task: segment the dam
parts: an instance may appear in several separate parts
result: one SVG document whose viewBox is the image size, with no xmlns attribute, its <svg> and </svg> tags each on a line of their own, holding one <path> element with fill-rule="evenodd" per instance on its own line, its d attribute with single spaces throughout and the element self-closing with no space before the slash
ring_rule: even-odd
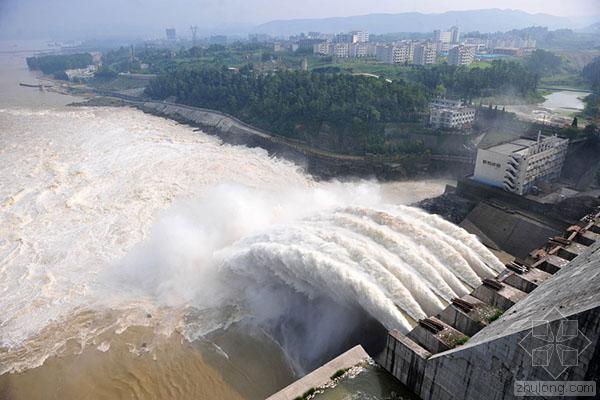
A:
<svg viewBox="0 0 600 400">
<path fill-rule="evenodd" d="M 555 388 L 570 382 L 578 382 L 594 396 L 600 372 L 600 292 L 600 207 L 574 224 L 568 227 L 563 234 L 549 238 L 546 244 L 532 251 L 527 259 L 516 259 L 506 264 L 506 269 L 492 279 L 485 278 L 482 284 L 470 293 L 453 299 L 449 305 L 436 315 L 418 320 L 417 325 L 406 334 L 396 330 L 389 331 L 385 350 L 376 361 L 411 391 L 424 400 L 479 399 L 509 399 L 536 394 L 534 382 L 551 382 Z M 302 394 L 298 392 L 289 397 L 290 389 L 286 388 L 271 399 L 290 399 Z"/>
</svg>

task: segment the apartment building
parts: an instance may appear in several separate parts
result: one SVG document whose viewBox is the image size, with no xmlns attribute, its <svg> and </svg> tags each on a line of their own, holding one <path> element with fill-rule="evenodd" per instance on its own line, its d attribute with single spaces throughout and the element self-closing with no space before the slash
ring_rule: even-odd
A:
<svg viewBox="0 0 600 400">
<path fill-rule="evenodd" d="M 369 32 L 365 31 L 353 31 L 351 33 L 353 37 L 353 43 L 365 43 L 369 42 Z"/>
<path fill-rule="evenodd" d="M 458 66 L 471 64 L 474 60 L 475 48 L 469 46 L 459 45 L 452 48 L 448 51 L 448 64 Z"/>
<path fill-rule="evenodd" d="M 438 98 L 434 100 L 430 103 L 430 116 L 429 123 L 434 127 L 448 129 L 463 130 L 468 127 L 474 122 L 476 110 L 463 104 L 461 101 Z"/>
<path fill-rule="evenodd" d="M 414 46 L 414 54 L 413 61 L 415 64 L 422 65 L 435 64 L 437 56 L 436 44 L 429 42 L 424 43 L 420 43 Z"/>
<path fill-rule="evenodd" d="M 414 44 L 411 42 L 403 42 L 393 45 L 387 45 L 377 46 L 376 52 L 376 56 L 378 60 L 388 64 L 397 64 L 412 63 L 414 56 Z"/>
<path fill-rule="evenodd" d="M 478 150 L 474 175 L 472 179 L 521 195 L 527 194 L 537 182 L 548 182 L 559 177 L 566 156 L 569 140 L 555 136 L 543 137 L 539 134 L 537 140 L 523 138 L 489 148 Z"/>
<path fill-rule="evenodd" d="M 447 43 L 452 43 L 452 32 L 448 31 L 434 30 L 434 41 L 438 42 Z"/>
</svg>

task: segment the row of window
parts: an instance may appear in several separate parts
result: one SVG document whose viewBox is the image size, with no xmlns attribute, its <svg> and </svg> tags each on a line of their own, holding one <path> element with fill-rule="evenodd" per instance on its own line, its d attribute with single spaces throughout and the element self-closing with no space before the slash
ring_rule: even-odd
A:
<svg viewBox="0 0 600 400">
<path fill-rule="evenodd" d="M 492 166 L 496 168 L 500 168 L 501 166 L 501 164 L 492 162 L 487 160 L 484 160 L 482 161 L 484 165 L 488 165 Z"/>
</svg>

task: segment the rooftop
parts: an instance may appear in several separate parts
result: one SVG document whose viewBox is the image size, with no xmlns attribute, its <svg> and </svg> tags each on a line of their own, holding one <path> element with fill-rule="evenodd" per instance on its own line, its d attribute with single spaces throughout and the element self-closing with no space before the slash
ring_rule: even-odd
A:
<svg viewBox="0 0 600 400">
<path fill-rule="evenodd" d="M 529 153 L 529 149 L 539 144 L 544 144 L 555 145 L 566 140 L 567 139 L 562 139 L 555 136 L 540 137 L 540 142 L 532 139 L 522 138 L 516 139 L 509 142 L 493 146 L 486 149 L 487 150 L 499 154 L 508 155 L 515 154 L 526 155 Z M 538 147 L 538 150 L 546 147 Z M 537 152 L 534 148 L 533 153 Z"/>
<path fill-rule="evenodd" d="M 525 155 L 528 149 L 531 145 L 535 143 L 534 141 L 529 141 L 532 143 L 526 144 L 522 143 L 518 143 L 518 141 L 514 141 L 512 142 L 506 143 L 494 146 L 487 149 L 489 151 L 495 152 L 495 153 L 508 155 L 512 154 L 517 153 Z"/>
</svg>

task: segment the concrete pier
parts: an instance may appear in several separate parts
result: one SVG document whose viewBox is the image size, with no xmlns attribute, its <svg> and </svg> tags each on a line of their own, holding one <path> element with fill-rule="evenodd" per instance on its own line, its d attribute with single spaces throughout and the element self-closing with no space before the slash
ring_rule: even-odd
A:
<svg viewBox="0 0 600 400">
<path fill-rule="evenodd" d="M 357 365 L 368 360 L 369 356 L 362 347 L 358 345 L 337 357 L 278 392 L 267 398 L 267 400 L 292 400 L 300 397 L 309 390 L 314 388 L 318 388 L 326 384 L 331 380 L 331 376 L 341 369 L 347 369 Z"/>
</svg>

